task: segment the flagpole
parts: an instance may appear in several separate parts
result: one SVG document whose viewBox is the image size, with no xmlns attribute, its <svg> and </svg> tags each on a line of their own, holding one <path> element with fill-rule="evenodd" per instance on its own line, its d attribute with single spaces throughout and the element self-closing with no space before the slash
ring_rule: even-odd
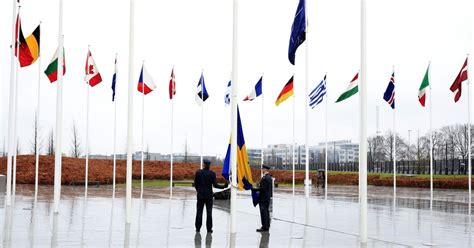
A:
<svg viewBox="0 0 474 248">
<path fill-rule="evenodd" d="M 132 157 L 133 135 L 133 73 L 134 51 L 134 6 L 135 0 L 130 0 L 130 9 L 129 32 L 129 68 L 128 72 L 129 76 L 128 89 L 128 101 L 127 124 L 127 156 L 126 179 L 126 223 L 131 224 L 132 196 Z"/>
<path fill-rule="evenodd" d="M 204 168 L 203 167 L 203 131 L 203 116 L 204 98 L 204 79 L 202 83 L 201 81 L 201 102 L 202 100 L 201 107 L 201 134 L 200 159 L 200 169 Z M 203 73 L 201 76 L 203 77 Z"/>
<path fill-rule="evenodd" d="M 230 234 L 236 234 L 236 211 L 237 189 L 237 104 L 238 82 L 238 0 L 233 0 L 233 20 L 232 63 L 232 88 L 231 111 L 231 156 L 230 160 L 231 168 L 231 188 L 230 217 Z"/>
<path fill-rule="evenodd" d="M 13 141 L 14 111 L 14 92 L 16 86 L 15 79 L 15 69 L 17 65 L 16 60 L 15 54 L 16 38 L 18 31 L 16 23 L 17 13 L 17 1 L 13 0 L 12 26 L 12 32 L 11 55 L 10 82 L 9 103 L 8 128 L 8 138 L 7 174 L 6 197 L 6 205 L 9 206 L 11 205 L 11 191 L 12 171 L 13 147 Z"/>
<path fill-rule="evenodd" d="M 396 179 L 397 175 L 396 164 L 397 159 L 396 156 L 396 115 L 395 102 L 393 102 L 394 105 L 393 112 L 393 156 L 393 201 L 394 207 L 396 207 Z M 393 78 L 394 88 L 395 86 L 394 65 L 393 67 Z M 395 101 L 395 99 L 392 100 Z"/>
<path fill-rule="evenodd" d="M 432 91 L 431 84 L 432 86 L 431 79 L 431 60 L 429 63 L 429 70 L 428 72 L 430 93 L 429 98 L 429 106 L 430 104 L 429 113 L 429 121 L 430 125 L 429 129 L 430 143 L 430 211 L 432 211 L 433 203 L 433 154 L 432 125 Z"/>
<path fill-rule="evenodd" d="M 115 80 L 114 99 L 114 134 L 113 157 L 113 198 L 115 197 L 116 179 L 116 136 L 117 116 L 117 100 L 115 96 L 115 90 L 117 86 Z M 116 66 L 118 54 L 116 54 L 115 59 L 115 68 Z M 114 73 L 117 73 L 116 70 Z M 117 76 L 116 74 L 114 75 Z"/>
<path fill-rule="evenodd" d="M 262 114 L 261 123 L 261 168 L 260 166 L 261 177 L 263 177 L 263 173 L 264 157 L 264 103 L 263 84 L 263 74 L 262 77 L 262 85 L 261 104 L 261 116 Z"/>
<path fill-rule="evenodd" d="M 144 90 L 145 86 L 145 82 L 142 82 L 142 118 L 141 139 L 141 189 L 140 198 L 143 198 L 144 178 L 143 180 L 144 174 L 143 176 L 144 172 L 144 122 L 145 104 L 145 100 L 144 102 L 145 96 Z M 143 61 L 142 69 L 144 70 L 144 64 L 145 62 Z"/>
<path fill-rule="evenodd" d="M 62 151 L 62 112 L 63 90 L 63 63 L 64 65 L 63 42 L 64 37 L 63 34 L 63 0 L 59 0 L 59 27 L 58 33 L 59 39 L 58 57 L 57 84 L 57 95 L 56 118 L 56 122 L 55 163 L 54 188 L 54 213 L 59 213 L 59 205 L 61 190 Z"/>
<path fill-rule="evenodd" d="M 306 26 L 305 35 L 306 39 L 305 60 L 305 196 L 308 198 L 310 194 L 309 166 L 309 128 L 309 105 L 308 92 L 309 70 L 309 30 L 308 17 L 308 13 L 307 9 L 308 9 L 307 1 L 305 0 L 305 8 Z"/>
<path fill-rule="evenodd" d="M 85 171 L 85 198 L 87 198 L 88 184 L 88 178 L 89 152 L 89 120 L 90 92 L 90 84 L 89 80 L 86 80 L 87 86 L 87 101 L 86 120 L 86 152 Z M 87 65 L 89 65 L 89 61 L 90 45 L 88 46 Z"/>
<path fill-rule="evenodd" d="M 325 113 L 325 156 L 325 196 L 325 200 L 327 200 L 328 182 L 328 94 L 326 89 L 326 94 Z M 327 81 L 325 83 L 327 86 Z"/>
<path fill-rule="evenodd" d="M 471 98 L 470 82 L 469 75 L 467 75 L 468 81 L 467 80 L 468 90 L 468 188 L 469 194 L 468 198 L 469 208 L 468 207 L 469 213 L 469 217 L 471 214 L 471 209 L 472 199 L 471 192 L 472 188 L 471 183 L 472 178 L 471 163 L 471 101 L 470 96 Z M 468 63 L 466 70 L 467 68 L 467 73 L 469 73 L 469 65 Z M 469 57 L 469 54 L 467 54 L 467 61 Z M 471 222 L 471 219 L 469 219 L 469 222 Z"/>
<path fill-rule="evenodd" d="M 360 79 L 361 77 L 360 86 L 360 120 L 359 163 L 359 186 L 360 214 L 360 241 L 363 245 L 367 245 L 367 66 L 366 25 L 366 0 L 361 0 L 361 68 Z"/>
<path fill-rule="evenodd" d="M 16 70 L 15 77 L 15 87 L 14 108 L 14 116 L 13 135 L 14 139 L 13 143 L 14 147 L 13 155 L 14 153 L 13 162 L 13 183 L 12 190 L 14 195 L 15 195 L 16 189 L 16 171 L 17 167 L 18 137 L 17 131 L 18 127 L 17 125 L 18 119 L 18 91 L 19 79 L 18 81 L 19 75 L 19 66 L 20 68 L 19 61 L 17 62 L 15 69 Z M 19 40 L 18 42 L 18 46 L 16 46 L 16 54 L 18 54 L 18 58 L 20 56 L 19 51 Z M 19 6 L 18 12 L 18 16 L 20 14 L 21 6 Z M 19 22 L 18 26 L 21 27 L 21 21 L 19 18 Z"/>
<path fill-rule="evenodd" d="M 292 126 L 292 167 L 292 191 L 293 197 L 295 194 L 295 97 L 293 93 L 293 101 Z"/>
<path fill-rule="evenodd" d="M 36 131 L 35 140 L 36 147 L 35 153 L 36 151 L 35 168 L 35 201 L 37 198 L 38 192 L 38 188 L 39 160 L 40 151 L 39 146 L 39 139 L 38 134 L 40 119 L 40 112 L 41 82 L 41 62 L 42 58 L 41 53 L 41 47 L 39 47 L 38 69 L 37 96 L 36 125 L 35 129 L 36 127 L 35 133 Z M 41 27 L 42 22 L 39 23 L 40 27 Z"/>
<path fill-rule="evenodd" d="M 175 87 L 174 76 L 174 67 L 173 65 L 172 74 L 173 74 L 171 80 L 173 80 L 172 82 L 171 101 L 171 136 L 170 155 L 170 197 L 172 197 L 173 177 L 173 151 L 174 131 L 174 126 L 173 128 L 174 122 L 174 91 Z"/>
</svg>

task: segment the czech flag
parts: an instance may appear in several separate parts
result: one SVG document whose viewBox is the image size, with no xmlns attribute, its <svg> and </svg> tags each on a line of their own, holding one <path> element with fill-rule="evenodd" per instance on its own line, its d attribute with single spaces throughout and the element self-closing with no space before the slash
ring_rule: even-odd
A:
<svg viewBox="0 0 474 248">
<path fill-rule="evenodd" d="M 153 91 L 156 87 L 156 86 L 153 82 L 153 80 L 149 73 L 148 73 L 146 69 L 143 64 L 142 68 L 138 84 L 137 89 L 139 92 L 144 94 L 145 95 L 146 95 Z"/>
<path fill-rule="evenodd" d="M 237 151 L 237 182 L 239 190 L 248 190 L 252 189 L 252 185 L 253 183 L 251 171 L 249 163 L 248 156 L 245 144 L 244 136 L 240 116 L 239 110 L 237 107 L 237 146 L 238 144 Z M 222 175 L 225 179 L 229 181 L 230 167 L 231 146 L 231 142 L 230 140 L 228 147 L 226 155 L 223 166 Z"/>
</svg>

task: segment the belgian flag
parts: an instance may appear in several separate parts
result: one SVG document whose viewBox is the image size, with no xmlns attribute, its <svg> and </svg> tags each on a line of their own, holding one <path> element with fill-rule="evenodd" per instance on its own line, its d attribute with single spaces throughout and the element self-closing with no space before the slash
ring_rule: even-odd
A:
<svg viewBox="0 0 474 248">
<path fill-rule="evenodd" d="M 293 75 L 284 87 L 278 97 L 275 103 L 276 105 L 277 106 L 286 100 L 291 96 L 293 96 L 294 93 L 293 88 L 293 80 L 294 76 Z"/>
<path fill-rule="evenodd" d="M 37 60 L 40 55 L 40 26 L 39 24 L 32 34 L 25 38 L 23 33 L 20 20 L 17 17 L 17 25 L 19 25 L 19 35 L 18 39 L 19 47 L 18 49 L 19 53 L 19 62 L 21 67 L 25 67 L 31 65 Z"/>
</svg>

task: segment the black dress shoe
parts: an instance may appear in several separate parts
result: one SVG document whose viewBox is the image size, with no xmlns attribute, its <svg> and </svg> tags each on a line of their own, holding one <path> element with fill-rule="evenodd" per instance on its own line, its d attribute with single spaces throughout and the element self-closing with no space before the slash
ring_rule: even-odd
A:
<svg viewBox="0 0 474 248">
<path fill-rule="evenodd" d="M 196 229 L 196 232 L 200 232 L 200 229 Z"/>
<path fill-rule="evenodd" d="M 266 232 L 270 229 L 263 228 L 259 228 L 261 229 L 256 229 L 257 232 Z"/>
</svg>

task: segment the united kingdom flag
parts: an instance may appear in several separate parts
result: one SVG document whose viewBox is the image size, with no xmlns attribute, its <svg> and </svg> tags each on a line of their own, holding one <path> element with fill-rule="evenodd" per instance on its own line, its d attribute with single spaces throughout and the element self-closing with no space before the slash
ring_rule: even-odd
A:
<svg viewBox="0 0 474 248">
<path fill-rule="evenodd" d="M 393 110 L 395 107 L 395 87 L 394 82 L 395 84 L 394 76 L 394 72 L 393 72 L 389 83 L 385 92 L 383 98 L 391 107 Z"/>
</svg>

